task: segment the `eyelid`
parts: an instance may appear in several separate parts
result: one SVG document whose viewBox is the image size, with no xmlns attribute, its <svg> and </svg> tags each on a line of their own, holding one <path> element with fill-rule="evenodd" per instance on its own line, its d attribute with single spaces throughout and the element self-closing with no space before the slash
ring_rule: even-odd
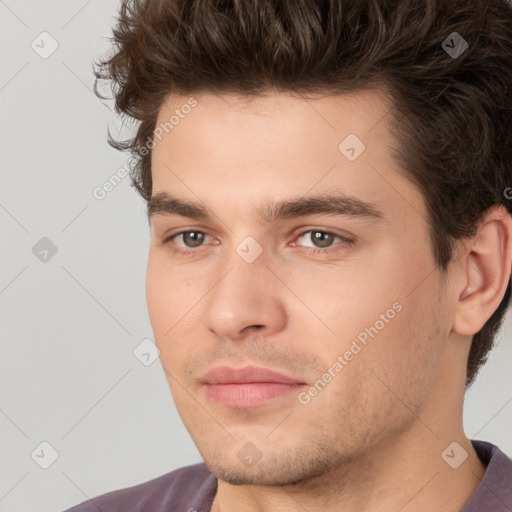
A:
<svg viewBox="0 0 512 512">
<path fill-rule="evenodd" d="M 213 236 L 208 233 L 208 231 L 206 228 L 198 227 L 184 227 L 186 228 L 181 228 L 177 231 L 170 230 L 164 233 L 161 237 L 161 241 L 158 241 L 159 245 L 164 245 L 174 238 L 184 234 L 192 232 L 196 232 L 204 234 L 211 237 Z"/>
<path fill-rule="evenodd" d="M 186 229 L 173 233 L 163 236 L 162 240 L 158 243 L 162 246 L 166 245 L 174 239 L 182 235 L 192 232 L 204 234 L 207 238 L 208 237 L 214 238 L 204 230 L 200 229 Z M 190 251 L 198 252 L 204 246 L 201 246 L 196 249 L 191 248 Z"/>
</svg>

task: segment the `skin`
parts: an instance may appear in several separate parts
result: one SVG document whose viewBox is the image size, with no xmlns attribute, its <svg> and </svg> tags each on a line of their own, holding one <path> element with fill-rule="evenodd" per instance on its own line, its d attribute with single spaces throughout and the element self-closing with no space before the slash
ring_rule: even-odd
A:
<svg viewBox="0 0 512 512">
<path fill-rule="evenodd" d="M 462 417 L 466 364 L 472 337 L 498 307 L 512 267 L 512 218 L 502 208 L 490 211 L 474 238 L 461 241 L 445 277 L 435 265 L 427 231 L 426 208 L 420 191 L 406 179 L 391 156 L 392 139 L 389 133 L 389 105 L 385 92 L 373 90 L 338 96 L 302 98 L 274 91 L 250 100 L 234 94 L 195 94 L 198 103 L 152 150 L 153 195 L 165 191 L 180 199 L 197 202 L 215 212 L 213 223 L 160 213 L 152 218 L 146 289 L 149 314 L 164 371 L 180 416 L 209 469 L 220 479 L 211 511 L 317 511 L 459 511 L 479 484 L 485 471 L 463 430 Z M 240 367 L 251 364 L 277 370 L 313 386 L 365 328 L 372 325 L 397 302 L 403 307 L 325 387 L 305 405 L 293 393 L 251 409 L 230 408 L 208 399 L 199 380 L 210 367 L 223 364 Z M 386 217 L 381 221 L 323 214 L 265 223 L 255 211 L 266 202 L 337 190 L 379 205 Z M 338 149 L 338 144 L 353 132 L 367 147 L 352 163 Z M 263 252 L 253 263 L 247 263 L 235 249 L 249 235 L 259 242 Z M 319 245 L 307 230 L 332 230 L 355 240 L 351 246 L 334 237 L 330 245 Z M 440 455 L 454 441 L 469 455 L 455 470 Z M 170 96 L 160 110 L 158 123 L 164 122 L 190 97 Z M 248 468 L 236 455 L 250 441 L 262 456 L 258 463 Z M 206 233 L 202 244 L 182 235 L 163 245 L 166 236 L 186 230 Z M 186 256 L 173 253 L 171 247 L 197 252 Z M 330 253 L 307 254 L 312 247 Z"/>
</svg>

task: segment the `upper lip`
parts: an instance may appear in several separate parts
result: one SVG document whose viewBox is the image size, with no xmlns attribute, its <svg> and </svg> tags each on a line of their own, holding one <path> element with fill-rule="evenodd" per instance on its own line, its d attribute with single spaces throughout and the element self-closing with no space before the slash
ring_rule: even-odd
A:
<svg viewBox="0 0 512 512">
<path fill-rule="evenodd" d="M 227 366 L 217 366 L 205 373 L 201 380 L 202 384 L 228 384 L 232 383 L 236 384 L 247 383 L 272 383 L 295 384 L 304 384 L 304 382 L 267 368 L 251 366 L 246 366 L 242 368 L 235 368 Z"/>
</svg>

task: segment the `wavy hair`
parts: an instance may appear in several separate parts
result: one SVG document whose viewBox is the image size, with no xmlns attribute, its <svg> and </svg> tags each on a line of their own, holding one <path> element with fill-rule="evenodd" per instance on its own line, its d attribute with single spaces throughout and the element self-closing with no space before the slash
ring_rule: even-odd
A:
<svg viewBox="0 0 512 512">
<path fill-rule="evenodd" d="M 481 220 L 491 207 L 503 204 L 511 214 L 511 201 L 504 192 L 512 181 L 512 6 L 504 0 L 274 0 L 122 0 L 112 38 L 115 50 L 111 56 L 95 63 L 95 94 L 106 100 L 97 88 L 100 80 L 110 81 L 116 112 L 139 122 L 136 135 L 128 140 L 115 140 L 108 132 L 108 142 L 114 148 L 131 153 L 130 172 L 132 184 L 147 202 L 152 195 L 151 154 L 146 144 L 153 136 L 159 110 L 168 95 L 206 92 L 256 95 L 270 89 L 295 93 L 340 93 L 384 86 L 392 101 L 391 128 L 397 145 L 393 155 L 407 178 L 417 186 L 426 200 L 431 247 L 437 267 L 446 272 L 456 240 L 474 235 Z M 473 339 L 467 363 L 466 389 L 471 385 L 493 346 L 511 296 L 510 280 L 500 305 Z"/>
</svg>

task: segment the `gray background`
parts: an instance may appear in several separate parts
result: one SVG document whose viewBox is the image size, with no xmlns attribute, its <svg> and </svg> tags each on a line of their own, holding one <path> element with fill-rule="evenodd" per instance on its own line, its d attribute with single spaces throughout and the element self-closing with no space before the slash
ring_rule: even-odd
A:
<svg viewBox="0 0 512 512">
<path fill-rule="evenodd" d="M 0 191 L 0 213 L 2 244 L 0 299 L 2 308 L 0 425 L 1 429 L 0 512 L 56 512 L 101 493 L 146 481 L 174 469 L 201 460 L 176 411 L 159 360 L 147 367 L 133 355 L 133 349 L 152 334 L 146 307 L 144 283 L 149 237 L 144 205 L 126 178 L 102 200 L 96 200 L 91 192 L 127 163 L 128 155 L 114 150 L 106 144 L 107 125 L 115 135 L 123 127 L 113 112 L 92 94 L 92 61 L 110 49 L 108 40 L 118 5 L 118 0 L 0 1 L 1 67 L 0 84 L 2 185 Z M 464 416 L 467 437 L 491 441 L 512 457 L 512 371 L 512 319 L 509 311 L 499 344 L 467 395 Z M 34 246 L 43 252 L 45 236 L 57 247 L 56 255 L 33 252 Z M 46 470 L 39 466 L 52 456 L 44 441 L 58 451 L 58 458 Z M 54 45 L 45 30 L 59 46 L 47 59 L 40 56 Z"/>
</svg>

